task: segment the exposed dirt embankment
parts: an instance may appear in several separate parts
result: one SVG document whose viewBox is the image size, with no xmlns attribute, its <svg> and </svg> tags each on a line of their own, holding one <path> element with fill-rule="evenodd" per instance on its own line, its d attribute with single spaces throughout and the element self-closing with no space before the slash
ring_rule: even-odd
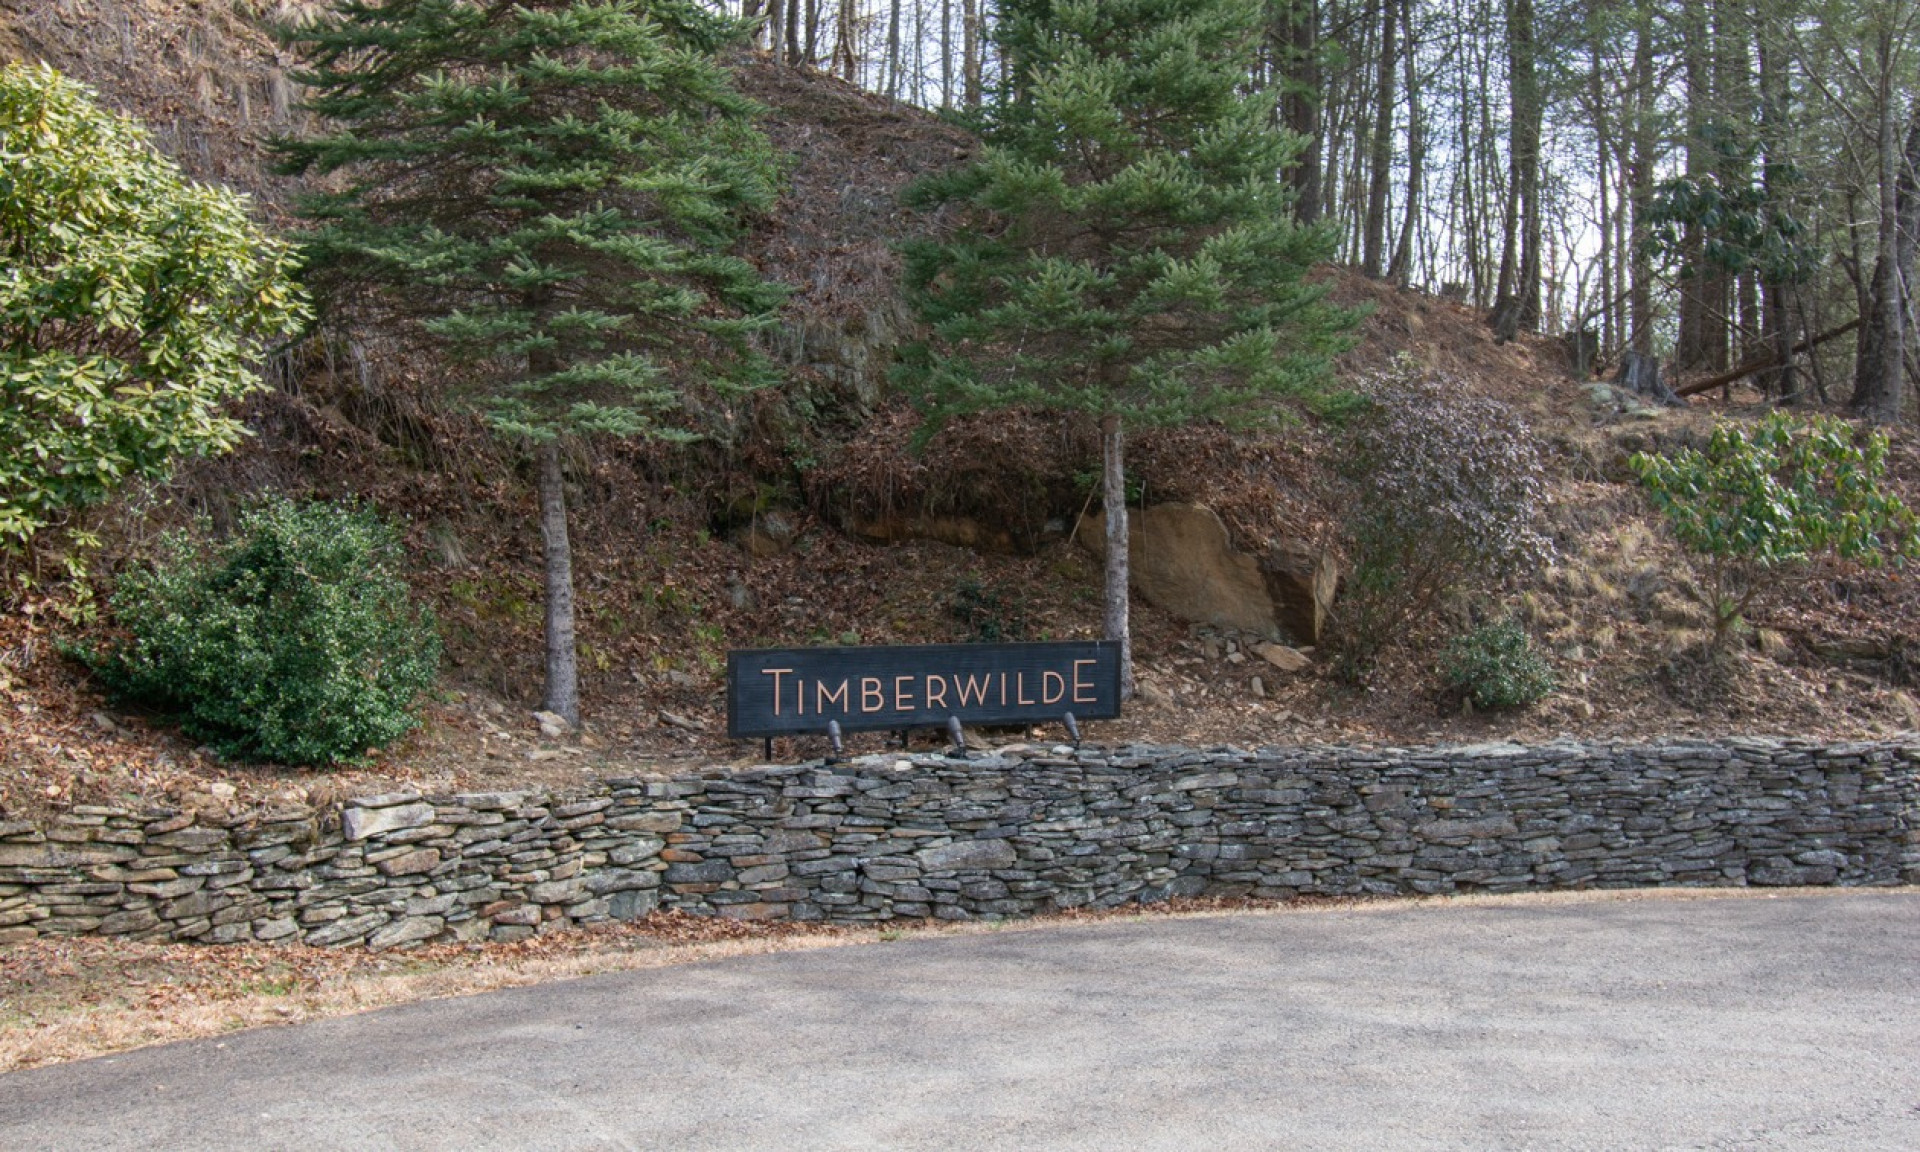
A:
<svg viewBox="0 0 1920 1152">
<path fill-rule="evenodd" d="M 42 60 L 94 88 L 107 106 L 142 120 L 157 146 L 195 179 L 220 183 L 251 194 L 272 214 L 283 208 L 292 185 L 271 174 L 263 143 L 269 135 L 297 131 L 307 122 L 298 108 L 298 89 L 291 76 L 291 63 L 265 30 L 269 22 L 295 20 L 325 6 L 312 0 L 0 0 L 0 59 Z"/>
</svg>

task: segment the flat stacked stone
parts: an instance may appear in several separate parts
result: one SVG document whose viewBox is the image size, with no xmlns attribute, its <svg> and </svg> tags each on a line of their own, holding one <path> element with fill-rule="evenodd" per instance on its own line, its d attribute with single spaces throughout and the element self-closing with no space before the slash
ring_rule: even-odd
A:
<svg viewBox="0 0 1920 1152">
<path fill-rule="evenodd" d="M 734 918 L 863 922 L 1020 917 L 1058 909 L 1197 896 L 1357 895 L 1672 885 L 1885 885 L 1920 882 L 1920 745 L 1737 740 L 1632 746 L 1564 744 L 1421 749 L 1088 747 L 1020 748 L 977 759 L 885 756 L 657 781 L 609 780 L 566 796 L 533 791 L 432 795 L 406 792 L 352 799 L 337 811 L 263 810 L 220 819 L 163 809 L 77 807 L 46 822 L 0 822 L 0 944 L 52 934 L 211 942 L 272 941 L 393 948 L 434 941 L 508 940 L 670 908 Z"/>
</svg>

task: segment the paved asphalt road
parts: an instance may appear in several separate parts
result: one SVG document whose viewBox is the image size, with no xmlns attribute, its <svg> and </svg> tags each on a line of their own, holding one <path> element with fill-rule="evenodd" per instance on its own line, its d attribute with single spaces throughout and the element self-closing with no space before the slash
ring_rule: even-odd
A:
<svg viewBox="0 0 1920 1152">
<path fill-rule="evenodd" d="M 817 1149 L 1010 1148 L 1141 1149 L 1920 1149 L 1920 893 L 1909 891 L 1762 898 L 1440 906 L 1089 924 L 754 957 L 556 983 L 0 1076 L 0 1149 Z"/>
</svg>

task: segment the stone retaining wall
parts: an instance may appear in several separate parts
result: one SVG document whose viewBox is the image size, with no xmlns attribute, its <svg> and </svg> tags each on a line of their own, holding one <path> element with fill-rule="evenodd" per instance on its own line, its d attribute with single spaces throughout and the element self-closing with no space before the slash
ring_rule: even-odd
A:
<svg viewBox="0 0 1920 1152">
<path fill-rule="evenodd" d="M 1393 750 L 1318 748 L 1201 751 L 1154 747 L 1005 751 L 992 758 L 884 757 L 658 781 L 609 781 L 568 797 L 530 792 L 362 797 L 337 811 L 261 811 L 214 821 L 172 811 L 77 807 L 49 824 L 0 823 L 0 943 L 59 933 L 220 942 L 276 940 L 383 948 L 430 940 L 507 939 L 669 907 L 736 917 L 857 921 L 1021 916 L 1053 909 L 1192 895 L 1386 894 L 1661 885 L 1885 885 L 1920 882 L 1920 744 L 1828 745 L 1738 740 L 1634 747 L 1569 745 Z"/>
</svg>

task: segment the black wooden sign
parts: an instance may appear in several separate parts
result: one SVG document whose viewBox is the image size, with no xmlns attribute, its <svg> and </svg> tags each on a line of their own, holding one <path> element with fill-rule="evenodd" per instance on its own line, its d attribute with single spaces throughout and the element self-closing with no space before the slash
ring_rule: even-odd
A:
<svg viewBox="0 0 1920 1152">
<path fill-rule="evenodd" d="M 903 729 L 946 725 L 951 717 L 965 724 L 1057 722 L 1070 713 L 1078 720 L 1115 718 L 1120 714 L 1119 644 L 1110 641 L 738 650 L 728 653 L 728 731 L 733 738 L 826 732 L 831 721 L 843 731 Z"/>
</svg>

